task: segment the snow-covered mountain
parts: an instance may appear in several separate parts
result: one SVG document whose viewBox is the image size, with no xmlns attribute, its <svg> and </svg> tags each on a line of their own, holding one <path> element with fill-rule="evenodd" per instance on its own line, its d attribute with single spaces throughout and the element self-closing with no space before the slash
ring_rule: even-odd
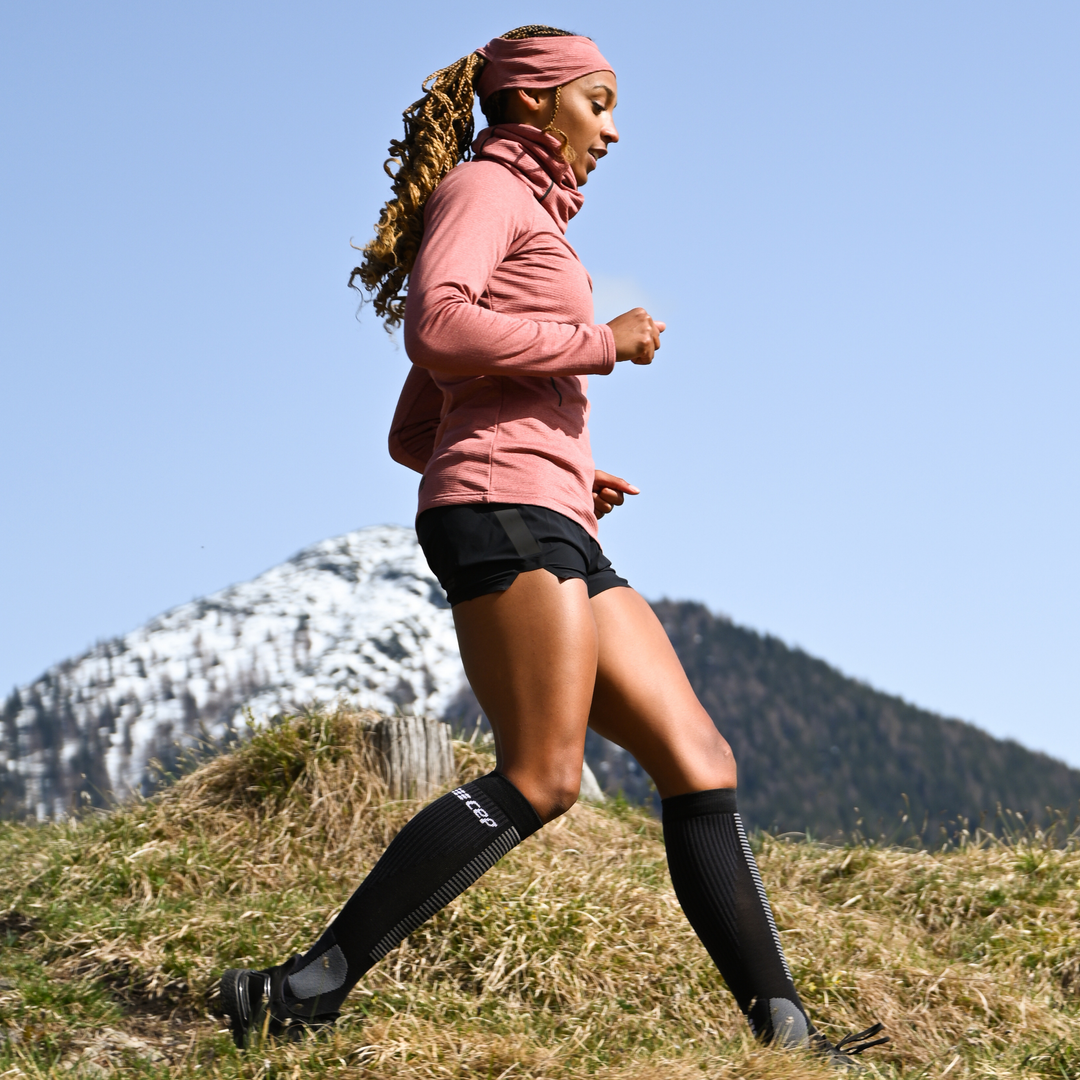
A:
<svg viewBox="0 0 1080 1080">
<path fill-rule="evenodd" d="M 173 762 L 178 748 L 206 738 L 219 742 L 244 727 L 247 709 L 257 722 L 303 705 L 341 700 L 360 707 L 444 716 L 465 686 L 450 610 L 410 528 L 380 526 L 361 529 L 311 546 L 253 580 L 177 607 L 125 636 L 101 643 L 80 657 L 53 666 L 31 684 L 18 688 L 5 703 L 0 731 L 0 810 L 46 817 L 64 814 L 82 797 L 99 804 L 147 788 L 153 783 L 151 761 Z"/>
</svg>

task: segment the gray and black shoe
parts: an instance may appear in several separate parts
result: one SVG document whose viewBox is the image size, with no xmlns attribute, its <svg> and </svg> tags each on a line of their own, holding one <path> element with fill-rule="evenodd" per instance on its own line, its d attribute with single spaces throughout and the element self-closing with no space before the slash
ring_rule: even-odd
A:
<svg viewBox="0 0 1080 1080">
<path fill-rule="evenodd" d="M 247 1049 L 262 1039 L 275 1038 L 297 1039 L 307 1032 L 328 1029 L 338 1018 L 339 1012 L 315 1013 L 299 1004 L 287 1007 L 284 996 L 285 982 L 300 957 L 294 956 L 282 964 L 265 970 L 229 969 L 224 972 L 219 985 L 223 1011 L 228 1016 L 234 1041 L 239 1049 Z"/>
<path fill-rule="evenodd" d="M 815 1031 L 810 1037 L 810 1049 L 822 1057 L 837 1070 L 858 1073 L 866 1072 L 865 1068 L 856 1060 L 856 1056 L 873 1047 L 890 1042 L 890 1037 L 873 1038 L 884 1029 L 882 1023 L 877 1023 L 863 1031 L 845 1036 L 835 1045 L 831 1043 L 819 1032 Z"/>
</svg>

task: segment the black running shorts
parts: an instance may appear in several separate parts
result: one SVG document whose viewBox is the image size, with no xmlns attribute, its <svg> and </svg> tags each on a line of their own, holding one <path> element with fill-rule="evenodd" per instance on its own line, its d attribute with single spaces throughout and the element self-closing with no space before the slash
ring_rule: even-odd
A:
<svg viewBox="0 0 1080 1080">
<path fill-rule="evenodd" d="M 586 582 L 590 598 L 612 587 L 627 586 L 629 582 L 617 575 L 596 541 L 575 521 L 555 511 L 543 507 L 521 504 L 465 503 L 427 509 L 416 521 L 418 538 L 429 565 L 446 592 L 451 605 L 509 588 L 519 573 L 544 568 L 560 579 L 579 578 Z"/>
</svg>

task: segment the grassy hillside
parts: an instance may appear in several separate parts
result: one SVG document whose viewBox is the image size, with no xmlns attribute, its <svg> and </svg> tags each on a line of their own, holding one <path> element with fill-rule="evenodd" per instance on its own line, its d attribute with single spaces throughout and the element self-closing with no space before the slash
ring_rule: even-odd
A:
<svg viewBox="0 0 1080 1080">
<path fill-rule="evenodd" d="M 239 1057 L 213 1014 L 215 977 L 229 963 L 263 965 L 307 946 L 417 804 L 390 802 L 364 751 L 355 717 L 341 714 L 292 720 L 192 773 L 153 800 L 62 825 L 0 824 L 0 1078 L 68 1074 L 161 1077 L 526 1078 L 779 1078 L 829 1075 L 801 1054 L 756 1048 L 714 969 L 681 915 L 667 879 L 659 824 L 637 808 L 580 806 L 527 842 L 382 962 L 357 989 L 337 1030 L 328 1037 Z M 793 968 L 816 1022 L 834 1037 L 880 1019 L 896 1041 L 871 1053 L 882 1076 L 1080 1077 L 1080 851 L 1033 834 L 1009 843 L 983 837 L 934 853 L 866 845 L 837 848 L 758 836 L 759 858 Z M 487 753 L 457 744 L 460 781 L 490 768 Z"/>
</svg>

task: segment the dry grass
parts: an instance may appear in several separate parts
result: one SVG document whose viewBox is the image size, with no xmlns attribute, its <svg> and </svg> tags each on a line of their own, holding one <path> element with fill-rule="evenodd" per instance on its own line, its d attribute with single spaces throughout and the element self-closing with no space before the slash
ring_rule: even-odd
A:
<svg viewBox="0 0 1080 1080">
<path fill-rule="evenodd" d="M 236 962 L 261 966 L 308 946 L 418 804 L 390 801 L 365 748 L 359 717 L 341 713 L 293 719 L 207 764 L 153 800 L 65 825 L 3 825 L 0 835 L 0 947 L 0 1077 L 46 1077 L 73 1070 L 88 1075 L 247 1077 L 542 1078 L 779 1078 L 829 1075 L 801 1055 L 756 1048 L 710 962 L 680 913 L 667 877 L 659 824 L 635 808 L 580 806 L 527 842 L 369 973 L 333 1035 L 240 1058 L 213 1015 L 212 989 L 222 968 Z M 1080 1077 L 1080 851 L 1035 835 L 1005 843 L 984 838 L 938 853 L 858 846 L 842 849 L 759 836 L 759 858 L 797 979 L 818 1024 L 833 1036 L 883 1020 L 895 1042 L 872 1053 L 876 1071 L 885 1076 Z M 460 781 L 491 768 L 487 753 L 457 743 Z"/>
</svg>

